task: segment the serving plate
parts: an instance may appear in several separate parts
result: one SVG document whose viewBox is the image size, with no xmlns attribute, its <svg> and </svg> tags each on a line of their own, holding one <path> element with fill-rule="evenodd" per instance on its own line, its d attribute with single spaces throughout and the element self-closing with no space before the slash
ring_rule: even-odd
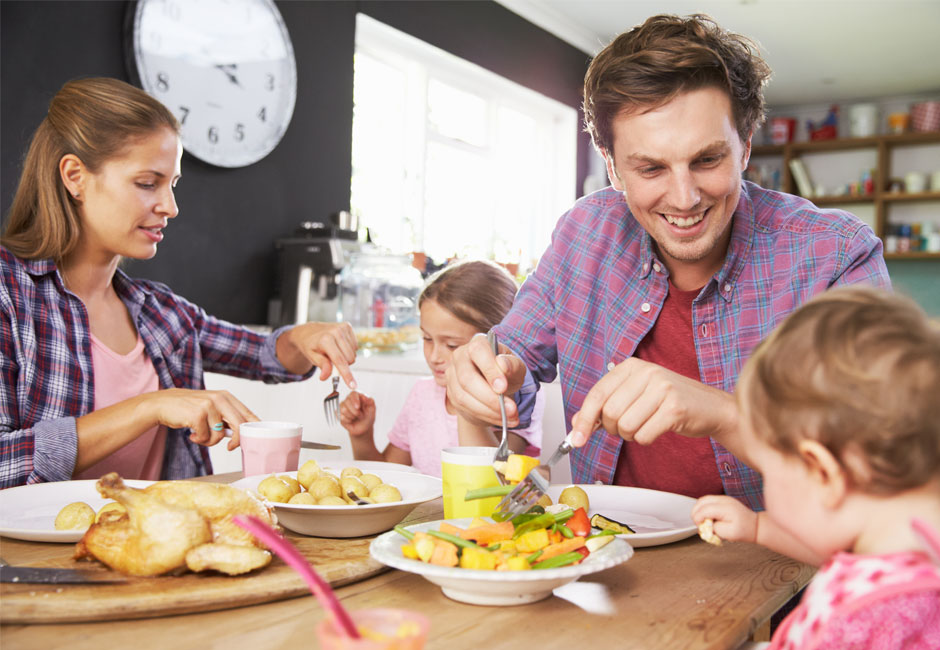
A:
<svg viewBox="0 0 940 650">
<path fill-rule="evenodd" d="M 100 496 L 95 486 L 97 480 L 75 480 L 32 484 L 0 490 L 0 535 L 17 539 L 29 541 L 71 543 L 79 541 L 86 530 L 56 530 L 54 526 L 55 519 L 61 509 L 70 503 L 84 502 L 97 512 L 104 504 L 114 501 Z M 125 484 L 131 487 L 142 488 L 150 485 L 153 481 L 125 480 Z"/>
<path fill-rule="evenodd" d="M 586 492 L 589 502 L 589 517 L 598 514 L 628 525 L 635 530 L 636 534 L 621 535 L 634 547 L 645 547 L 671 543 L 697 534 L 697 529 L 691 517 L 691 511 L 696 501 L 693 497 L 660 491 L 633 487 L 602 485 L 577 485 Z M 551 485 L 547 493 L 556 503 L 560 494 L 567 485 Z"/>
<path fill-rule="evenodd" d="M 619 536 L 610 543 L 590 555 L 580 564 L 556 568 L 522 571 L 493 571 L 436 566 L 402 556 L 401 548 L 408 540 L 393 530 L 376 537 L 370 545 L 370 555 L 376 560 L 391 567 L 420 575 L 431 582 L 440 586 L 444 594 L 454 600 L 471 604 L 496 606 L 525 604 L 544 599 L 551 595 L 553 589 L 574 581 L 583 576 L 605 570 L 627 561 L 634 553 L 630 544 Z M 406 527 L 411 531 L 439 530 L 442 521 L 438 520 Z M 465 528 L 470 524 L 471 518 L 443 520 L 458 527 Z"/>
<path fill-rule="evenodd" d="M 364 462 L 349 463 L 376 475 L 384 482 L 396 486 L 402 494 L 402 502 L 360 505 L 328 506 L 277 503 L 265 500 L 257 491 L 258 484 L 270 475 L 251 476 L 232 483 L 233 486 L 248 490 L 257 495 L 275 510 L 279 523 L 285 527 L 300 534 L 318 537 L 345 538 L 373 535 L 390 529 L 399 523 L 419 505 L 442 495 L 441 479 L 411 471 L 407 472 L 367 468 Z M 340 469 L 340 463 L 328 463 L 320 467 L 327 471 Z M 296 478 L 297 472 L 286 472 L 282 474 Z"/>
</svg>

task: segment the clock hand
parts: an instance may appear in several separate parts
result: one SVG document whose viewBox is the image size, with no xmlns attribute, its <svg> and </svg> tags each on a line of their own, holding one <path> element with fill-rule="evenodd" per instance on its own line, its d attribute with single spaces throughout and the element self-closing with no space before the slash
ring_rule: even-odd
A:
<svg viewBox="0 0 940 650">
<path fill-rule="evenodd" d="M 240 87 L 241 87 L 237 77 L 234 73 L 235 70 L 237 70 L 237 64 L 216 64 L 215 67 L 224 73 L 228 78 L 230 82 Z"/>
</svg>

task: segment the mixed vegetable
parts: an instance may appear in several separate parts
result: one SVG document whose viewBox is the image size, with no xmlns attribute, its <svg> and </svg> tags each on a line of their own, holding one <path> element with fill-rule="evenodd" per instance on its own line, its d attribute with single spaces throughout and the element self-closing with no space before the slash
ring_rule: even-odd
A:
<svg viewBox="0 0 940 650">
<path fill-rule="evenodd" d="M 482 518 L 473 518 L 466 530 L 443 521 L 438 530 L 412 532 L 399 525 L 394 529 L 409 541 L 401 547 L 405 557 L 440 566 L 499 571 L 535 570 L 561 567 L 578 563 L 613 540 L 615 535 L 614 531 L 602 531 L 594 535 L 586 510 L 582 507 L 574 508 L 561 504 L 546 509 L 538 505 L 510 520 L 498 522 Z"/>
</svg>

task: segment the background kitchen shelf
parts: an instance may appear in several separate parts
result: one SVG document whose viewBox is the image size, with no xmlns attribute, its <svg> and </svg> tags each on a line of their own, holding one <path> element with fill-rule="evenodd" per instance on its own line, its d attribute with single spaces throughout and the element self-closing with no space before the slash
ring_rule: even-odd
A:
<svg viewBox="0 0 940 650">
<path fill-rule="evenodd" d="M 862 150 L 869 150 L 875 154 L 874 176 L 874 188 L 872 193 L 857 195 L 829 195 L 808 198 L 821 207 L 854 204 L 874 204 L 874 230 L 883 240 L 888 233 L 890 224 L 889 213 L 892 205 L 926 202 L 940 202 L 940 191 L 933 190 L 915 193 L 888 192 L 892 177 L 892 152 L 898 149 L 934 145 L 940 145 L 940 131 L 937 132 L 890 134 L 876 136 L 787 143 L 783 145 L 753 145 L 751 156 L 782 157 L 782 191 L 799 195 L 790 167 L 790 161 L 805 155 L 830 154 Z M 921 259 L 940 260 L 940 253 L 919 252 L 885 253 L 885 259 Z M 851 177 L 857 170 L 846 170 L 846 178 Z"/>
</svg>

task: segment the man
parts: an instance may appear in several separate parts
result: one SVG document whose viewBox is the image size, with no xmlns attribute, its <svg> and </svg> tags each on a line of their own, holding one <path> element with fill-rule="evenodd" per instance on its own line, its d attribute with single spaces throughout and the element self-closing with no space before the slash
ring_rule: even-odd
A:
<svg viewBox="0 0 940 650">
<path fill-rule="evenodd" d="M 576 447 L 570 457 L 574 482 L 641 486 L 696 496 L 724 492 L 757 509 L 762 508 L 759 476 L 745 464 L 746 454 L 738 442 L 736 405 L 732 393 L 738 372 L 752 350 L 792 309 L 833 285 L 859 283 L 890 287 L 880 242 L 869 227 L 848 212 L 820 209 L 804 199 L 763 189 L 741 179 L 750 154 L 751 136 L 764 117 L 763 86 L 771 73 L 748 39 L 726 32 L 704 15 L 687 17 L 656 16 L 614 40 L 592 62 L 585 78 L 584 105 L 587 127 L 606 162 L 611 186 L 579 200 L 558 222 L 551 243 L 496 332 L 504 346 L 497 360 L 480 336 L 456 351 L 447 379 L 449 400 L 470 420 L 498 423 L 498 393 L 517 393 L 520 402 L 505 400 L 510 423 L 524 422 L 536 384 L 561 375 L 565 411 Z M 600 426 L 612 435 L 592 434 Z"/>
</svg>

